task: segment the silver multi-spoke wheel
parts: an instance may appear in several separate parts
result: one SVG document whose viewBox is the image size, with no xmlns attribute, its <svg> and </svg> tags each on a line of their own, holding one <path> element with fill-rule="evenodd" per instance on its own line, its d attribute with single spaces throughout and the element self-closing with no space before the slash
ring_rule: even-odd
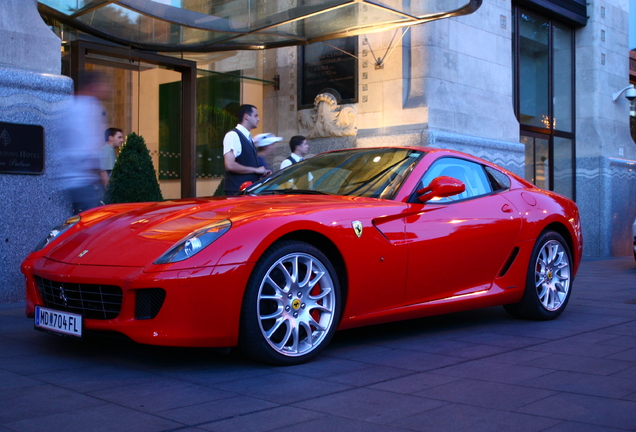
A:
<svg viewBox="0 0 636 432">
<path fill-rule="evenodd" d="M 572 258 L 568 244 L 560 234 L 554 231 L 549 230 L 541 233 L 534 246 L 530 260 L 523 295 L 517 303 L 504 305 L 505 309 L 513 316 L 521 318 L 540 320 L 550 320 L 559 316 L 565 308 L 571 295 L 574 270 L 572 266 Z"/>
<path fill-rule="evenodd" d="M 277 260 L 268 270 L 261 283 L 258 293 L 257 313 L 262 334 L 272 348 L 286 356 L 300 356 L 312 351 L 324 340 L 334 321 L 335 305 L 335 294 L 331 277 L 323 264 L 313 256 L 303 253 L 291 253 Z"/>
<path fill-rule="evenodd" d="M 543 245 L 540 250 L 535 265 L 535 285 L 539 301 L 546 310 L 551 311 L 556 311 L 562 306 L 568 294 L 570 286 L 570 266 L 569 257 L 563 245 L 559 242 L 555 240 L 550 240 Z"/>
<path fill-rule="evenodd" d="M 341 293 L 338 275 L 330 259 L 318 248 L 305 242 L 294 240 L 282 240 L 272 245 L 257 262 L 246 287 L 241 314 L 240 347 L 248 354 L 258 360 L 278 365 L 300 364 L 314 358 L 329 343 L 335 332 L 340 319 L 341 307 Z"/>
</svg>

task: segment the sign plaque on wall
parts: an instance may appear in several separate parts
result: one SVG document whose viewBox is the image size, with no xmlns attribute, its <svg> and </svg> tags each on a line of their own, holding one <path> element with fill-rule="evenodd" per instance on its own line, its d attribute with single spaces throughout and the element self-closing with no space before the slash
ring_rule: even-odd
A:
<svg viewBox="0 0 636 432">
<path fill-rule="evenodd" d="M 44 127 L 37 125 L 31 125 L 0 122 L 0 173 L 15 174 L 42 174 L 44 170 Z"/>
<path fill-rule="evenodd" d="M 357 48 L 357 36 L 329 41 L 329 43 L 318 43 L 302 46 L 300 52 L 301 64 L 299 76 L 299 102 L 300 108 L 306 108 L 313 107 L 315 97 L 322 92 L 337 93 L 341 103 L 352 103 L 357 102 L 357 61 L 355 57 Z"/>
</svg>

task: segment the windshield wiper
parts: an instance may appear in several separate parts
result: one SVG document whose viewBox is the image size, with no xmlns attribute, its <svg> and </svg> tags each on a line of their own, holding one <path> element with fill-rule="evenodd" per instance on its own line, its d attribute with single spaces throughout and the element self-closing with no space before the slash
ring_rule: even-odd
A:
<svg viewBox="0 0 636 432">
<path fill-rule="evenodd" d="M 288 188 L 286 189 L 269 190 L 263 191 L 258 193 L 258 195 L 275 195 L 296 194 L 300 194 L 323 195 L 332 195 L 326 192 L 314 190 L 298 189 Z"/>
</svg>

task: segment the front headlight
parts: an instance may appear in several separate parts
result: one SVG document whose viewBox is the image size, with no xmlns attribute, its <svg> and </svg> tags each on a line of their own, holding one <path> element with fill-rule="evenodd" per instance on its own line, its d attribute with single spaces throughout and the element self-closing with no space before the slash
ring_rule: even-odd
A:
<svg viewBox="0 0 636 432">
<path fill-rule="evenodd" d="M 178 262 L 189 258 L 205 248 L 230 229 L 232 221 L 226 220 L 214 223 L 192 233 L 175 245 L 158 259 L 154 264 L 164 264 Z"/>
<path fill-rule="evenodd" d="M 33 252 L 37 252 L 45 247 L 61 234 L 79 222 L 81 218 L 79 215 L 75 215 L 66 220 L 64 223 L 52 229 L 45 238 L 40 241 L 34 249 Z"/>
</svg>

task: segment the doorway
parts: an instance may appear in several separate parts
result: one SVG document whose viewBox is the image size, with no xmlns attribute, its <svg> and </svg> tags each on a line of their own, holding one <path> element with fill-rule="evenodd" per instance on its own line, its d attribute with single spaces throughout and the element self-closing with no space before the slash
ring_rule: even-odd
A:
<svg viewBox="0 0 636 432">
<path fill-rule="evenodd" d="M 531 182 L 540 188 L 553 191 L 573 199 L 575 198 L 574 180 L 574 144 L 572 138 L 521 130 L 520 142 L 525 145 L 525 179 Z"/>
<path fill-rule="evenodd" d="M 112 93 L 104 102 L 107 126 L 121 128 L 125 134 L 134 132 L 143 137 L 150 152 L 164 198 L 169 199 L 196 197 L 196 96 L 197 74 L 195 62 L 171 57 L 137 51 L 133 49 L 110 46 L 79 40 L 71 42 L 70 61 L 67 71 L 78 87 L 84 70 L 99 70 L 110 80 Z M 165 86 L 172 88 L 178 97 L 169 99 L 171 106 L 161 105 L 162 96 L 165 101 Z M 179 113 L 170 117 L 171 121 L 167 124 L 165 112 Z"/>
</svg>

